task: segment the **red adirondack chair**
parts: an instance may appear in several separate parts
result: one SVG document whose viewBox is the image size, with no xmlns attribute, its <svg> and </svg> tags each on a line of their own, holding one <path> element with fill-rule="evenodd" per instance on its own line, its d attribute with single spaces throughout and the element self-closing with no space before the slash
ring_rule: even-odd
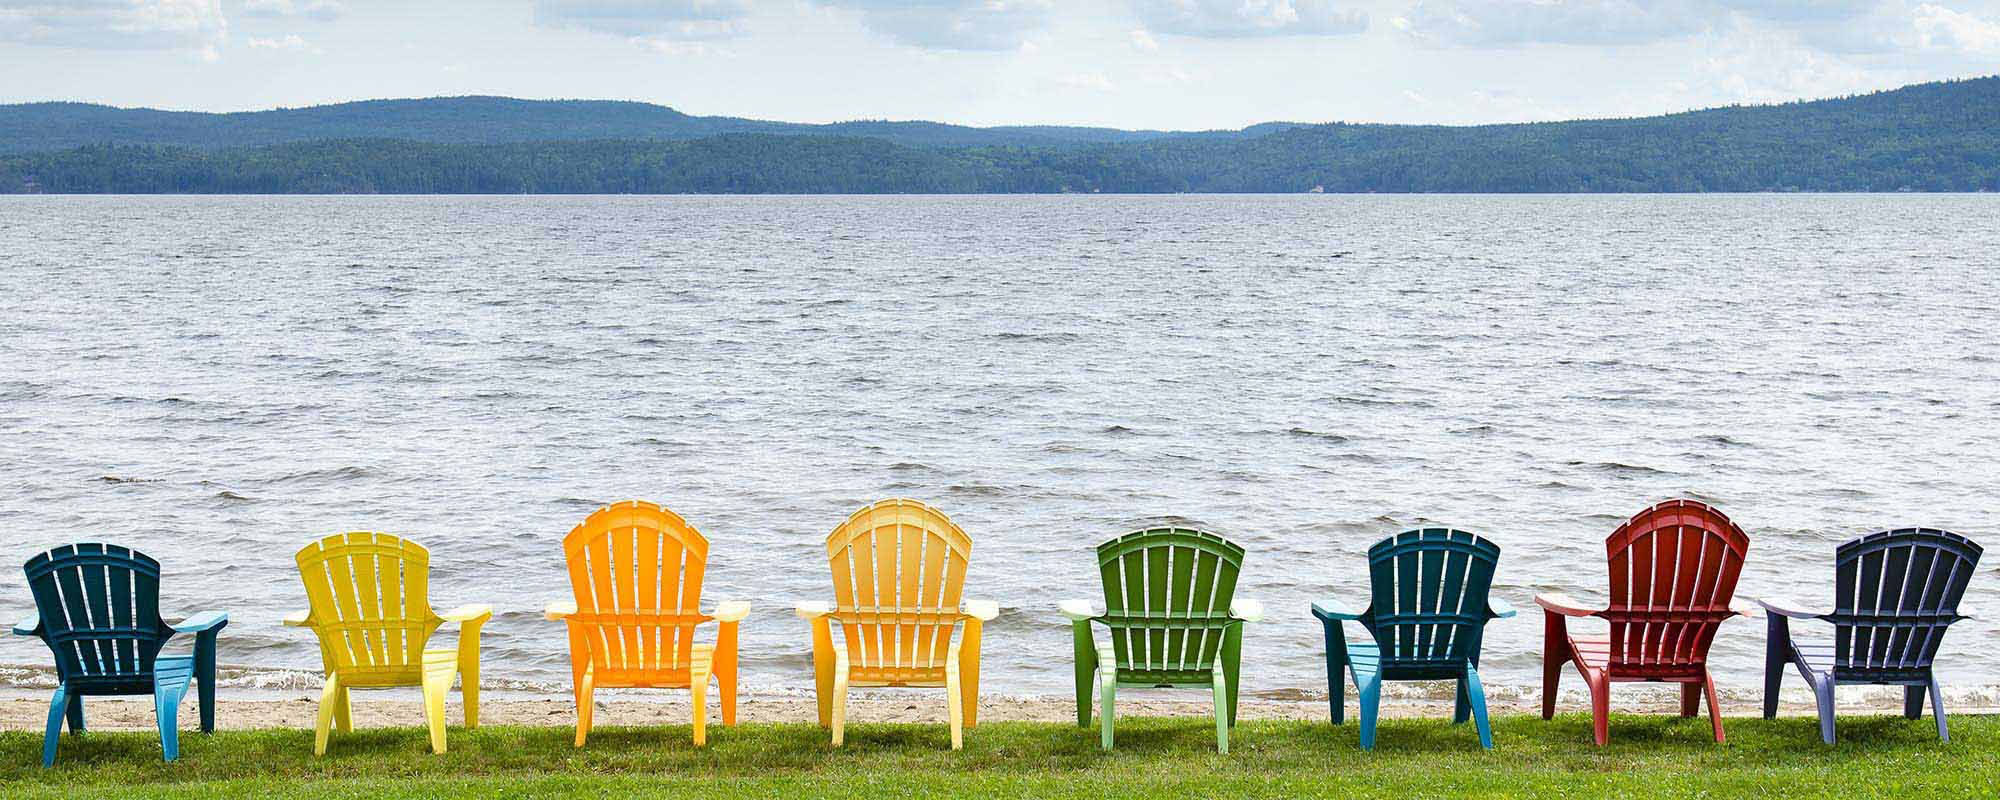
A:
<svg viewBox="0 0 2000 800">
<path fill-rule="evenodd" d="M 1706 695 L 1716 742 L 1725 741 L 1714 685 L 1706 657 L 1720 623 L 1736 615 L 1755 616 L 1749 603 L 1735 604 L 1732 598 L 1750 541 L 1742 529 L 1717 510 L 1696 501 L 1676 500 L 1654 505 L 1625 522 L 1606 541 L 1610 586 L 1608 607 L 1592 609 L 1562 594 L 1540 594 L 1534 599 L 1545 611 L 1543 718 L 1551 719 L 1563 664 L 1574 663 L 1591 693 L 1595 742 L 1602 746 L 1608 739 L 1609 686 L 1613 682 L 1672 682 L 1682 684 L 1681 715 L 1691 717 L 1697 713 L 1701 693 Z M 1609 622 L 1609 636 L 1572 636 L 1567 627 L 1568 617 L 1601 617 Z"/>
</svg>

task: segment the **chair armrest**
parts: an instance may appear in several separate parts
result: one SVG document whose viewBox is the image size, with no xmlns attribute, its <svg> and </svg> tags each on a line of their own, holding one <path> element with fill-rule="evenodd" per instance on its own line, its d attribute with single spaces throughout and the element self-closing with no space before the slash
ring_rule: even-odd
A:
<svg viewBox="0 0 2000 800">
<path fill-rule="evenodd" d="M 795 611 L 797 617 L 810 621 L 832 614 L 834 609 L 831 603 L 820 601 L 810 601 L 797 604 Z"/>
<path fill-rule="evenodd" d="M 1544 593 L 1535 595 L 1534 602 L 1545 610 L 1566 616 L 1593 616 L 1599 613 L 1604 609 L 1591 608 L 1584 605 L 1580 602 L 1562 593 Z"/>
<path fill-rule="evenodd" d="M 1059 612 L 1072 622 L 1086 621 L 1098 616 L 1089 601 L 1082 599 L 1063 600 L 1059 604 Z"/>
<path fill-rule="evenodd" d="M 962 613 L 968 616 L 981 621 L 990 621 L 998 616 L 999 610 L 998 602 L 986 600 L 966 600 L 961 605 Z"/>
<path fill-rule="evenodd" d="M 739 622 L 747 617 L 751 610 L 751 604 L 747 601 L 721 601 L 717 606 L 715 611 L 712 615 L 718 622 L 731 623 Z"/>
<path fill-rule="evenodd" d="M 1314 603 L 1312 607 L 1313 613 L 1323 620 L 1332 621 L 1351 621 L 1358 620 L 1361 615 L 1345 602 L 1337 598 L 1329 598 L 1321 602 Z"/>
<path fill-rule="evenodd" d="M 1489 616 L 1497 619 L 1514 618 L 1518 613 L 1512 605 L 1503 599 L 1489 596 Z"/>
<path fill-rule="evenodd" d="M 190 616 L 171 626 L 177 633 L 202 633 L 216 630 L 225 625 L 228 621 L 227 613 L 220 611 L 204 611 Z"/>
<path fill-rule="evenodd" d="M 288 615 L 282 619 L 282 624 L 289 627 L 305 627 L 310 625 L 310 611 L 299 611 Z"/>
<path fill-rule="evenodd" d="M 16 623 L 12 629 L 13 634 L 23 636 L 36 636 L 40 634 L 41 626 L 40 612 L 35 612 Z"/>
<path fill-rule="evenodd" d="M 1231 604 L 1230 615 L 1245 622 L 1258 622 L 1262 620 L 1264 613 L 1264 606 L 1262 602 L 1254 599 L 1234 599 Z"/>
<path fill-rule="evenodd" d="M 457 623 L 474 622 L 484 622 L 492 616 L 492 610 L 490 606 L 485 604 L 466 604 L 439 615 L 444 621 Z"/>
<path fill-rule="evenodd" d="M 577 606 L 574 600 L 549 602 L 546 606 L 544 612 L 545 619 L 552 621 L 560 621 L 577 613 Z"/>
<path fill-rule="evenodd" d="M 1791 618 L 1800 619 L 1817 619 L 1823 616 L 1824 612 L 1807 609 L 1804 605 L 1781 598 L 1759 598 L 1756 603 L 1769 613 Z"/>
<path fill-rule="evenodd" d="M 1743 598 L 1734 598 L 1729 607 L 1732 612 L 1741 616 L 1753 618 L 1763 616 L 1758 604 Z"/>
</svg>

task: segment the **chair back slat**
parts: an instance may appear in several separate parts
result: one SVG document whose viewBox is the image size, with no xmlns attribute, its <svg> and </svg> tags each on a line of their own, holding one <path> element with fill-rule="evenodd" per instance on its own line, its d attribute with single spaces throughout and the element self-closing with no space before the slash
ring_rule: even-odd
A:
<svg viewBox="0 0 2000 800">
<path fill-rule="evenodd" d="M 1209 670 L 1218 658 L 1226 631 L 1234 622 L 1228 615 L 1244 552 L 1242 548 L 1215 534 L 1189 528 L 1163 527 L 1131 532 L 1099 545 L 1098 556 L 1107 612 L 1101 617 L 1108 629 L 1121 679 L 1133 675 L 1171 680 Z"/>
<path fill-rule="evenodd" d="M 655 504 L 634 500 L 600 507 L 564 537 L 564 548 L 577 610 L 567 621 L 573 631 L 585 640 L 596 685 L 645 684 L 683 679 L 691 666 L 695 626 L 709 618 L 699 612 L 709 541 L 676 513 Z"/>
<path fill-rule="evenodd" d="M 1369 549 L 1371 604 L 1360 620 L 1376 638 L 1385 671 L 1452 669 L 1476 660 L 1490 605 L 1488 598 L 1500 551 L 1497 545 L 1472 533 L 1449 528 L 1435 527 L 1408 530 L 1382 540 Z"/>
<path fill-rule="evenodd" d="M 1720 623 L 1734 614 L 1729 608 L 1747 551 L 1748 535 L 1718 510 L 1693 500 L 1664 501 L 1636 515 L 1605 540 L 1610 574 L 1610 606 L 1601 615 L 1611 623 L 1609 667 L 1613 674 L 1640 677 L 1697 677 L 1705 670 L 1707 653 Z"/>
<path fill-rule="evenodd" d="M 431 608 L 427 595 L 429 553 L 421 545 L 391 534 L 375 532 L 349 532 L 326 537 L 302 548 L 295 557 L 309 601 L 309 623 L 319 637 L 325 669 L 346 673 L 356 686 L 406 680 L 420 669 L 423 647 L 441 622 Z"/>
<path fill-rule="evenodd" d="M 157 654 L 173 632 L 158 614 L 159 564 L 155 559 L 125 547 L 98 543 L 79 543 L 39 553 L 23 565 L 42 624 L 41 637 L 55 656 L 58 680 L 99 685 L 136 685 L 149 682 Z"/>
<path fill-rule="evenodd" d="M 1841 545 L 1836 552 L 1835 610 L 1825 618 L 1835 625 L 1835 673 L 1881 673 L 1926 671 L 1931 667 L 1946 627 L 1959 619 L 1958 606 L 1983 550 L 1963 536 L 1943 530 L 1917 527 L 1876 532 Z"/>
<path fill-rule="evenodd" d="M 971 543 L 969 536 L 943 513 L 914 499 L 882 500 L 856 511 L 830 533 L 825 542 L 836 595 L 835 620 L 839 621 L 853 669 L 867 681 L 927 680 L 941 675 L 957 625 Z"/>
</svg>

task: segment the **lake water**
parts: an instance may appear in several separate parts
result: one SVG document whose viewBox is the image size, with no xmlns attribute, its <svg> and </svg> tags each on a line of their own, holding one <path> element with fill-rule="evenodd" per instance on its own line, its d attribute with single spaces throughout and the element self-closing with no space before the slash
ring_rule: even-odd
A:
<svg viewBox="0 0 2000 800">
<path fill-rule="evenodd" d="M 165 562 L 167 610 L 228 609 L 223 662 L 261 668 L 231 679 L 241 690 L 317 688 L 315 643 L 278 619 L 305 604 L 291 554 L 309 539 L 354 528 L 400 532 L 432 548 L 434 604 L 492 603 L 485 655 L 488 685 L 523 691 L 567 687 L 565 635 L 538 611 L 568 593 L 559 539 L 598 504 L 643 497 L 678 510 L 713 541 L 707 598 L 754 601 L 743 635 L 748 692 L 810 692 L 809 637 L 792 604 L 831 597 L 822 538 L 860 504 L 891 495 L 921 498 L 949 512 L 975 539 L 968 594 L 1003 606 L 986 639 L 985 687 L 1006 694 L 1064 693 L 1071 683 L 1069 635 L 1055 602 L 1097 594 L 1091 547 L 1114 534 L 1164 520 L 1196 521 L 1248 548 L 1240 596 L 1265 600 L 1270 619 L 1247 632 L 1245 690 L 1263 696 L 1324 691 L 1320 632 L 1308 604 L 1331 593 L 1364 604 L 1366 547 L 1408 525 L 1443 522 L 1481 532 L 1504 547 L 1497 592 L 1524 612 L 1488 628 L 1487 684 L 1533 690 L 1540 678 L 1538 590 L 1604 596 L 1603 540 L 1623 518 L 1662 498 L 1715 502 L 1753 536 L 1741 594 L 1828 600 L 1834 545 L 1885 526 L 1936 524 L 2000 545 L 2000 198 L 1988 196 L 1178 197 L 326 198 L 7 198 L 0 201 L 0 563 L 75 539 L 130 543 Z M 1946 637 L 1940 672 L 1960 692 L 2000 685 L 2000 555 L 1990 555 L 1970 586 L 1968 621 Z M 1735 621 L 1717 638 L 1718 678 L 1738 694 L 1760 684 L 1763 622 Z M 0 617 L 32 611 L 17 571 L 0 573 Z M 0 665 L 46 665 L 40 643 L 7 637 Z M 5 680 L 45 685 L 47 674 L 15 667 Z"/>
</svg>

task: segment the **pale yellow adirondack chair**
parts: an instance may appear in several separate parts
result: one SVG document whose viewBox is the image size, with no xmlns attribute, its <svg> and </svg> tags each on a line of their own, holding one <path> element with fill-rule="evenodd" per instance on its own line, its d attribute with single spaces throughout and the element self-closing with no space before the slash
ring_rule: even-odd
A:
<svg viewBox="0 0 2000 800">
<path fill-rule="evenodd" d="M 315 755 L 325 754 L 331 726 L 345 732 L 352 729 L 349 690 L 421 686 L 433 752 L 446 753 L 444 700 L 455 678 L 460 678 L 466 728 L 478 727 L 479 631 L 493 613 L 486 605 L 464 605 L 441 616 L 433 611 L 428 598 L 428 551 L 418 544 L 386 533 L 354 532 L 328 536 L 299 550 L 296 559 L 309 600 L 309 610 L 285 617 L 285 625 L 311 628 L 318 637 L 326 676 L 315 728 Z M 457 649 L 425 649 L 431 634 L 445 621 L 460 624 Z"/>
<path fill-rule="evenodd" d="M 563 544 L 576 600 L 549 604 L 546 618 L 568 623 L 577 716 L 575 746 L 583 746 L 592 724 L 593 688 L 687 688 L 691 691 L 693 742 L 699 746 L 706 742 L 706 691 L 712 675 L 719 687 L 723 724 L 734 725 L 736 716 L 738 627 L 750 610 L 749 602 L 722 602 L 712 616 L 699 612 L 709 542 L 674 512 L 644 501 L 626 501 L 598 509 L 566 536 Z M 696 626 L 709 621 L 719 622 L 716 644 L 694 644 Z"/>
<path fill-rule="evenodd" d="M 981 626 L 999 613 L 993 601 L 961 601 L 971 542 L 967 534 L 940 511 L 911 499 L 881 500 L 854 513 L 828 536 L 826 543 L 837 603 L 801 603 L 795 613 L 812 623 L 819 713 L 822 726 L 831 727 L 834 746 L 843 744 L 846 698 L 849 687 L 917 686 L 946 688 L 952 749 L 962 748 L 963 728 L 976 725 Z M 831 622 L 839 621 L 842 638 L 833 637 Z M 952 638 L 962 623 L 963 636 Z"/>
</svg>

